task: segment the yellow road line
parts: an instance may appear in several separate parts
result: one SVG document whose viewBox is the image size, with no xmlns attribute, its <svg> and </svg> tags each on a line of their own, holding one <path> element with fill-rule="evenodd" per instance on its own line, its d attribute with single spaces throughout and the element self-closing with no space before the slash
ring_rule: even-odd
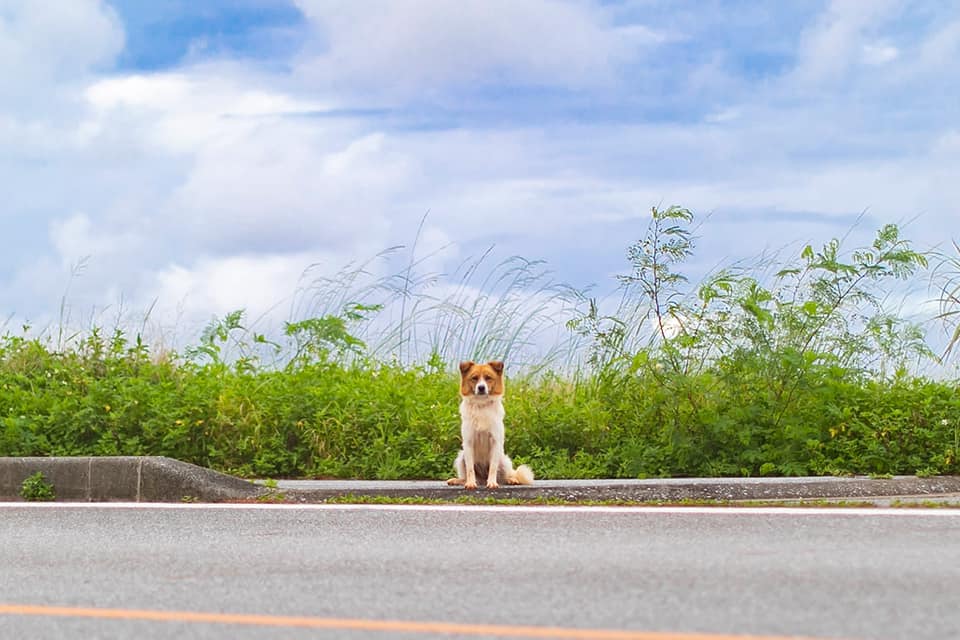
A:
<svg viewBox="0 0 960 640">
<path fill-rule="evenodd" d="M 578 640 L 787 640 L 783 637 L 688 633 L 656 632 L 528 626 L 382 620 L 194 612 L 7 604 L 0 604 L 0 615 L 51 617 L 69 617 L 108 620 L 125 620 L 295 628 L 435 634 L 478 635 L 513 638 L 548 638 Z"/>
</svg>

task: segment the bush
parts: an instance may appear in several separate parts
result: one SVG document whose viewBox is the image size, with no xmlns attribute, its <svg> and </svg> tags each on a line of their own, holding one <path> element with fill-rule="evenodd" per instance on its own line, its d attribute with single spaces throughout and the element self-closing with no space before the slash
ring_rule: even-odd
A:
<svg viewBox="0 0 960 640">
<path fill-rule="evenodd" d="M 692 287 L 679 270 L 694 248 L 691 212 L 675 207 L 653 211 L 647 235 L 628 249 L 631 272 L 621 277 L 620 306 L 608 313 L 602 301 L 585 301 L 568 325 L 572 330 L 542 361 L 513 365 L 508 356 L 539 334 L 554 304 L 570 302 L 569 290 L 546 284 L 525 308 L 517 292 L 544 278 L 535 263 L 512 261 L 486 280 L 503 287 L 504 325 L 490 324 L 498 339 L 481 334 L 470 313 L 496 317 L 493 301 L 467 301 L 467 279 L 453 300 L 437 304 L 449 323 L 423 327 L 425 300 L 410 289 L 419 280 L 407 269 L 395 291 L 406 312 L 398 326 L 379 327 L 401 347 L 387 355 L 368 345 L 377 314 L 390 311 L 384 301 L 342 302 L 338 312 L 287 324 L 276 342 L 245 328 L 239 311 L 211 323 L 194 349 L 160 355 L 118 330 L 108 337 L 95 329 L 66 348 L 53 348 L 49 340 L 7 334 L 0 339 L 0 455 L 163 455 L 243 476 L 384 478 L 441 478 L 449 474 L 459 445 L 458 381 L 450 348 L 472 358 L 507 358 L 507 450 L 517 463 L 530 463 L 541 478 L 924 473 L 958 473 L 960 403 L 954 382 L 931 380 L 909 373 L 912 362 L 933 357 L 919 327 L 887 313 L 880 302 L 891 281 L 910 278 L 927 264 L 891 226 L 882 227 L 871 244 L 845 254 L 839 241 L 802 249 L 797 261 L 780 266 L 766 279 L 742 267 L 718 272 Z M 419 356 L 422 343 L 436 346 L 427 358 Z"/>
</svg>

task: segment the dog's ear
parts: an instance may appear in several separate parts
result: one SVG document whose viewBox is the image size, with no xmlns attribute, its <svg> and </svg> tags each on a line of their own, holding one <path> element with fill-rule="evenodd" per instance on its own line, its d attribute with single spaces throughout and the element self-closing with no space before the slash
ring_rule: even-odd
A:
<svg viewBox="0 0 960 640">
<path fill-rule="evenodd" d="M 498 374 L 502 374 L 504 369 L 504 362 L 500 361 L 491 361 L 487 364 Z"/>
<path fill-rule="evenodd" d="M 464 361 L 459 364 L 459 369 L 462 375 L 466 374 L 475 364 L 473 361 Z"/>
</svg>

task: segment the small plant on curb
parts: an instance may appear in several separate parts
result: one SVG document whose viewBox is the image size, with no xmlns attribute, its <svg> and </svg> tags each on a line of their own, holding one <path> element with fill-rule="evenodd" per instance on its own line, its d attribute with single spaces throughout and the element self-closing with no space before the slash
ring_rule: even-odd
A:
<svg viewBox="0 0 960 640">
<path fill-rule="evenodd" d="M 20 496 L 27 501 L 54 501 L 56 496 L 53 485 L 47 482 L 41 471 L 38 471 L 25 479 L 21 485 Z"/>
</svg>

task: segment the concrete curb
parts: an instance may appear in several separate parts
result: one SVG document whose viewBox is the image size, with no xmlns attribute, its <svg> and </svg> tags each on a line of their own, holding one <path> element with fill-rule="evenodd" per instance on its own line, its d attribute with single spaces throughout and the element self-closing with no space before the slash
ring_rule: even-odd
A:
<svg viewBox="0 0 960 640">
<path fill-rule="evenodd" d="M 867 501 L 872 498 L 908 496 L 912 498 L 935 497 L 960 493 L 960 477 L 942 477 L 920 478 L 912 476 L 901 476 L 888 479 L 876 479 L 865 477 L 837 478 L 729 478 L 579 481 L 575 480 L 536 481 L 532 486 L 510 486 L 491 491 L 481 488 L 474 492 L 467 492 L 459 487 L 447 487 L 442 481 L 410 482 L 280 481 L 276 490 L 283 493 L 286 499 L 304 502 L 320 502 L 346 496 L 361 498 L 418 498 L 444 500 L 455 500 L 461 497 L 516 499 L 553 499 L 569 502 L 603 501 L 642 502 L 724 501 L 760 500 L 765 501 L 796 501 L 821 499 Z"/>
<path fill-rule="evenodd" d="M 20 487 L 26 478 L 39 471 L 48 483 L 52 484 L 58 501 L 108 502 L 113 501 L 152 502 L 173 502 L 190 501 L 213 502 L 253 499 L 264 493 L 265 489 L 249 482 L 194 465 L 164 457 L 0 457 L 0 501 L 20 501 Z"/>
<path fill-rule="evenodd" d="M 39 471 L 54 488 L 57 501 L 109 502 L 114 501 L 149 502 L 222 502 L 264 499 L 298 502 L 321 502 L 350 496 L 358 498 L 411 498 L 454 500 L 462 496 L 528 499 L 553 499 L 567 501 L 679 502 L 687 500 L 726 501 L 749 500 L 786 501 L 828 499 L 868 500 L 872 498 L 908 496 L 913 499 L 934 498 L 960 493 L 960 476 L 942 476 L 926 478 L 903 476 L 886 479 L 861 477 L 658 479 L 648 480 L 538 480 L 534 485 L 468 492 L 459 487 L 449 487 L 442 481 L 281 481 L 273 488 L 165 457 L 0 457 L 0 501 L 21 501 L 20 490 L 24 479 Z"/>
</svg>

